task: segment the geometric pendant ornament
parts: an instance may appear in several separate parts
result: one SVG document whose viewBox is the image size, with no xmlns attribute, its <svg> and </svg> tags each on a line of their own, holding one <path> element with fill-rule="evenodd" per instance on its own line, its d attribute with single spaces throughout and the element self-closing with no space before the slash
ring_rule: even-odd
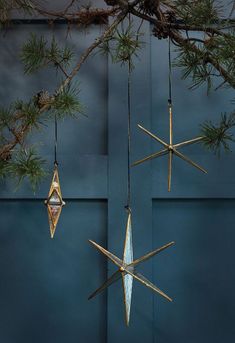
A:
<svg viewBox="0 0 235 343">
<path fill-rule="evenodd" d="M 144 133 L 148 135 L 163 146 L 163 149 L 141 159 L 133 163 L 132 166 L 136 166 L 146 161 L 154 159 L 168 154 L 168 191 L 171 192 L 172 169 L 173 154 L 199 170 L 204 173 L 207 173 L 207 171 L 196 163 L 180 152 L 179 149 L 186 146 L 196 143 L 203 140 L 202 136 L 175 144 L 173 142 L 173 125 L 172 106 L 170 103 L 168 107 L 169 111 L 169 144 L 142 126 L 138 124 L 138 126 Z"/>
<path fill-rule="evenodd" d="M 48 197 L 45 201 L 45 205 L 47 206 L 48 216 L 49 221 L 50 231 L 51 238 L 53 238 L 55 233 L 56 228 L 61 212 L 62 208 L 65 204 L 65 203 L 62 198 L 58 173 L 58 167 L 56 163 L 55 162 L 54 172 L 50 189 L 48 196 Z"/>
<path fill-rule="evenodd" d="M 133 279 L 137 280 L 144 285 L 159 294 L 167 300 L 172 301 L 172 299 L 148 280 L 143 275 L 136 271 L 136 267 L 141 263 L 149 259 L 155 255 L 166 249 L 174 244 L 174 242 L 171 242 L 135 260 L 133 258 L 132 232 L 131 221 L 131 213 L 129 210 L 127 220 L 126 229 L 126 233 L 123 256 L 123 259 L 119 259 L 119 258 L 96 243 L 91 240 L 88 241 L 92 244 L 102 253 L 108 257 L 117 267 L 118 265 L 118 270 L 111 276 L 94 292 L 90 295 L 88 299 L 93 298 L 112 284 L 122 278 L 122 282 L 124 298 L 125 316 L 127 326 L 129 325 L 130 317 L 131 303 L 132 295 Z"/>
</svg>

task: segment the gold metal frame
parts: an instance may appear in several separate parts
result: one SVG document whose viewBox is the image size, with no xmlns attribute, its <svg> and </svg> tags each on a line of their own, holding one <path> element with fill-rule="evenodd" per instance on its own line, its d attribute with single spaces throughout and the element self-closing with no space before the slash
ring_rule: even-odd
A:
<svg viewBox="0 0 235 343">
<path fill-rule="evenodd" d="M 128 215 L 126 227 L 126 233 L 124 247 L 123 258 L 122 260 L 90 239 L 89 241 L 90 243 L 94 245 L 97 249 L 111 260 L 119 269 L 113 274 L 94 292 L 89 296 L 89 299 L 93 298 L 112 284 L 122 278 L 122 283 L 124 296 L 125 316 L 126 321 L 126 325 L 129 326 L 131 305 L 132 291 L 133 283 L 133 279 L 137 280 L 144 285 L 160 295 L 169 301 L 173 300 L 141 274 L 135 271 L 136 266 L 171 246 L 175 243 L 171 242 L 135 260 L 133 258 L 132 230 L 131 223 L 131 212 L 129 212 Z"/>
<path fill-rule="evenodd" d="M 47 206 L 48 215 L 50 231 L 51 238 L 53 238 L 55 233 L 56 228 L 58 223 L 62 208 L 65 204 L 65 203 L 62 198 L 62 195 L 60 186 L 58 170 L 58 166 L 56 164 L 55 166 L 53 176 L 49 192 L 48 197 L 45 201 L 45 205 Z M 54 204 L 50 202 L 51 198 L 55 193 L 59 200 L 60 201 L 55 204 Z M 57 209 L 56 213 L 52 211 L 54 206 L 55 207 L 56 205 Z"/>
</svg>

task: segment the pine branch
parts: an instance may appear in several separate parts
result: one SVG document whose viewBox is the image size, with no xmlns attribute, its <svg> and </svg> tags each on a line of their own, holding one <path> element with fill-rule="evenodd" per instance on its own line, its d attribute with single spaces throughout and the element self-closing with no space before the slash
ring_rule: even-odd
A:
<svg viewBox="0 0 235 343">
<path fill-rule="evenodd" d="M 49 11 L 40 7 L 35 6 L 35 11 L 44 16 L 49 18 L 52 22 L 58 19 L 62 19 L 67 21 L 69 25 L 72 23 L 76 24 L 86 27 L 92 24 L 96 24 L 100 25 L 104 24 L 108 24 L 108 18 L 114 16 L 121 10 L 115 7 L 110 9 L 106 9 L 94 8 L 90 7 L 80 8 L 79 10 L 75 9 L 73 12 L 69 12 L 69 9 L 73 6 L 70 3 L 65 9 L 59 12 L 53 11 Z"/>
<path fill-rule="evenodd" d="M 24 13 L 29 14 L 33 14 L 34 8 L 34 1 L 28 0 L 0 0 L 0 23 L 5 24 L 10 21 L 11 14 L 12 10 L 22 10 Z"/>
<path fill-rule="evenodd" d="M 122 12 L 118 14 L 116 18 L 113 22 L 104 32 L 100 37 L 95 39 L 95 40 L 85 52 L 81 55 L 80 59 L 77 64 L 69 75 L 62 83 L 58 90 L 59 92 L 63 90 L 68 85 L 69 85 L 73 78 L 76 76 L 83 64 L 93 51 L 105 41 L 107 37 L 110 37 L 112 33 L 120 23 L 126 16 L 128 12 L 128 10 L 123 10 Z"/>
<path fill-rule="evenodd" d="M 173 7 L 175 13 L 177 17 L 181 18 L 186 25 L 203 26 L 203 27 L 215 24 L 220 16 L 222 11 L 222 7 L 218 5 L 218 1 L 212 0 L 175 0 Z"/>
<path fill-rule="evenodd" d="M 17 180 L 17 188 L 19 187 L 24 179 L 28 179 L 34 191 L 35 191 L 38 185 L 42 180 L 45 177 L 46 173 L 44 169 L 45 161 L 37 155 L 35 149 L 31 148 L 28 150 L 22 149 L 15 151 L 13 157 L 10 162 L 7 163 L 1 160 L 0 167 L 0 175 L 5 176 L 6 174 L 13 178 Z"/>
<path fill-rule="evenodd" d="M 61 49 L 53 36 L 52 41 L 51 39 L 50 45 L 43 36 L 39 37 L 38 38 L 35 34 L 31 34 L 30 38 L 24 45 L 22 49 L 21 57 L 21 61 L 22 61 L 25 67 L 25 73 L 28 74 L 32 73 L 43 67 L 47 66 L 51 64 L 55 67 L 61 69 L 65 76 L 69 76 L 64 68 L 68 66 L 71 62 L 73 58 L 74 54 L 72 50 L 66 46 Z"/>
<path fill-rule="evenodd" d="M 202 142 L 206 148 L 210 150 L 219 155 L 221 151 L 222 147 L 225 151 L 231 151 L 229 143 L 234 142 L 235 142 L 235 139 L 233 138 L 233 134 L 231 131 L 232 128 L 235 127 L 235 112 L 231 112 L 229 116 L 225 113 L 226 114 L 221 114 L 221 118 L 220 123 L 216 125 L 211 122 L 212 121 L 207 121 L 201 125 L 201 134 L 204 138 Z"/>
<path fill-rule="evenodd" d="M 130 61 L 130 65 L 133 70 L 134 67 L 133 58 L 138 56 L 139 51 L 142 47 L 144 43 L 139 38 L 143 35 L 139 32 L 140 30 L 140 26 L 137 31 L 133 29 L 133 24 L 131 23 L 125 28 L 122 26 L 121 30 L 117 29 L 110 37 L 107 37 L 105 41 L 100 45 L 100 49 L 103 54 L 109 53 L 112 59 L 112 63 L 119 63 L 124 64 Z"/>
<path fill-rule="evenodd" d="M 79 114 L 85 115 L 84 113 L 84 109 L 78 97 L 79 92 L 77 88 L 67 87 L 55 96 L 51 106 L 52 112 L 56 114 L 58 118 L 63 118 L 66 116 L 75 117 Z"/>
<path fill-rule="evenodd" d="M 71 83 L 73 79 L 77 74 L 83 64 L 90 55 L 116 28 L 126 15 L 127 11 L 120 13 L 117 17 L 115 21 L 105 30 L 101 36 L 94 41 L 91 45 L 82 55 L 72 71 L 55 92 L 56 96 L 64 92 Z M 9 141 L 0 147 L 0 159 L 9 160 L 11 156 L 13 150 L 20 140 L 15 138 Z M 18 128 L 19 137 L 22 139 L 27 136 L 28 132 L 31 130 L 31 126 L 25 123 L 21 123 Z M 39 114 L 40 116 L 45 113 L 49 111 L 54 100 L 55 96 L 53 95 L 48 101 L 39 108 Z M 71 112 L 69 109 L 69 113 L 75 112 L 73 111 Z M 78 106 L 76 111 L 78 112 Z M 71 105 L 71 102 L 68 103 Z"/>
<path fill-rule="evenodd" d="M 73 6 L 74 1 L 70 1 L 63 11 L 59 12 L 47 11 L 38 6 L 36 2 L 32 2 L 31 10 L 53 20 L 57 18 L 86 25 L 97 20 L 99 24 L 107 23 L 108 18 L 114 16 L 114 21 L 105 30 L 83 53 L 70 73 L 67 69 L 73 57 L 72 51 L 68 48 L 61 48 L 53 38 L 50 43 L 42 37 L 31 36 L 30 40 L 25 44 L 22 55 L 26 73 L 35 72 L 40 68 L 52 65 L 61 71 L 64 78 L 57 90 L 51 95 L 45 91 L 41 91 L 27 103 L 19 102 L 8 109 L 0 109 L 0 175 L 4 175 L 6 168 L 11 165 L 18 171 L 14 173 L 9 170 L 9 174 L 20 179 L 26 174 L 30 178 L 37 174 L 38 160 L 37 155 L 23 150 L 18 154 L 17 146 L 24 146 L 25 138 L 32 129 L 39 127 L 45 116 L 49 118 L 56 113 L 60 117 L 67 115 L 74 116 L 78 113 L 84 113 L 76 92 L 70 85 L 86 60 L 97 48 L 104 44 L 104 48 L 111 53 L 114 62 L 119 62 L 123 63 L 137 55 L 142 43 L 139 39 L 140 34 L 130 27 L 124 30 L 117 29 L 118 25 L 124 20 L 128 12 L 153 24 L 153 33 L 158 39 L 170 37 L 173 43 L 180 48 L 179 64 L 183 71 L 183 76 L 192 78 L 192 89 L 206 83 L 209 90 L 212 86 L 214 77 L 220 76 L 224 81 L 220 84 L 235 87 L 235 69 L 234 54 L 235 46 L 233 22 L 226 20 L 221 20 L 221 8 L 218 8 L 214 0 L 177 0 L 173 1 L 167 0 L 158 1 L 152 0 L 107 0 L 104 2 L 113 7 L 106 9 L 96 9 L 88 7 L 77 10 Z M 208 121 L 202 125 L 205 146 L 218 153 L 222 147 L 229 150 L 229 144 L 233 139 L 230 129 L 234 126 L 234 113 L 229 116 L 223 115 L 218 126 Z M 22 8 L 29 2 L 21 0 L 10 2 L 15 6 L 16 2 Z M 200 37 L 195 38 L 194 31 L 201 33 Z M 226 33 L 224 28 L 230 26 Z M 0 0 L 0 4 L 6 1 Z"/>
<path fill-rule="evenodd" d="M 190 42 L 186 39 L 184 39 L 181 35 L 176 32 L 172 32 L 171 36 L 174 41 L 179 44 L 181 52 L 181 59 L 183 57 L 182 67 L 186 67 L 184 73 L 188 76 L 191 74 L 193 80 L 198 77 L 200 78 L 199 72 L 196 71 L 195 68 L 204 69 L 204 72 L 201 74 L 204 81 L 207 80 L 206 74 L 209 78 L 211 74 L 215 75 L 215 71 L 218 71 L 219 76 L 221 76 L 230 87 L 235 88 L 235 75 L 233 71 L 233 73 L 226 67 L 226 63 L 224 64 L 219 62 L 218 56 L 214 55 L 210 50 L 204 47 L 200 48 L 195 44 Z M 195 62 L 195 64 L 192 64 L 192 58 Z M 203 79 L 202 82 L 198 82 L 201 84 L 203 83 Z"/>
</svg>

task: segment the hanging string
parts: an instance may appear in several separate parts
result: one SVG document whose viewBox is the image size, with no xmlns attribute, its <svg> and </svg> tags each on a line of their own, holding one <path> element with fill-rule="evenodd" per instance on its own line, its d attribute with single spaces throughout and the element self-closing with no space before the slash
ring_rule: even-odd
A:
<svg viewBox="0 0 235 343">
<path fill-rule="evenodd" d="M 169 119 L 169 126 L 170 138 L 169 136 L 170 141 L 170 145 L 174 144 L 173 143 L 173 136 L 172 131 L 173 133 L 172 127 L 173 123 L 172 122 L 172 70 L 171 53 L 171 43 L 170 34 L 170 30 L 169 28 L 168 45 L 168 67 L 169 72 L 168 76 L 169 82 L 169 94 L 168 101 Z"/>
<path fill-rule="evenodd" d="M 172 70 L 171 53 L 171 43 L 170 36 L 170 32 L 169 30 L 168 43 L 168 60 L 169 74 L 168 79 L 169 77 L 169 97 L 168 102 L 170 106 L 172 103 Z"/>
<path fill-rule="evenodd" d="M 54 126 L 55 131 L 54 136 L 55 134 L 54 141 L 54 165 L 57 166 L 58 166 L 57 155 L 57 149 L 58 135 L 57 120 L 57 116 L 55 113 L 55 117 Z"/>
<path fill-rule="evenodd" d="M 130 211 L 131 203 L 131 167 L 130 163 L 131 143 L 131 57 L 129 54 L 128 63 L 128 71 L 127 90 L 128 112 L 128 116 L 127 135 L 127 142 L 128 146 L 127 157 L 128 161 L 127 170 L 127 205 L 124 207 L 129 211 Z M 131 22 L 130 17 L 130 12 L 128 15 L 128 24 L 130 27 Z"/>
</svg>

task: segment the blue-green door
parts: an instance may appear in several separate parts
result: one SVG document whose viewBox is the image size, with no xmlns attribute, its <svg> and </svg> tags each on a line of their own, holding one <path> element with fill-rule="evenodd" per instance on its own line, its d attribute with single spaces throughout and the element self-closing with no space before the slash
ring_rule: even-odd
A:
<svg viewBox="0 0 235 343">
<path fill-rule="evenodd" d="M 134 284 L 130 328 L 125 328 L 121 282 L 111 286 L 108 291 L 91 301 L 87 300 L 89 294 L 101 284 L 113 269 L 100 254 L 89 245 L 88 239 L 92 239 L 120 256 L 122 255 L 126 217 L 124 206 L 126 201 L 127 157 L 127 78 L 126 69 L 112 64 L 108 57 L 95 55 L 83 67 L 77 80 L 81 86 L 81 98 L 86 108 L 88 118 L 82 117 L 77 120 L 68 120 L 59 123 L 59 169 L 62 192 L 66 202 L 53 240 L 50 240 L 46 209 L 42 202 L 47 195 L 52 174 L 53 150 L 53 125 L 50 124 L 31 139 L 40 143 L 38 147 L 49 162 L 50 174 L 34 196 L 26 183 L 15 193 L 11 183 L 1 183 L 0 213 L 1 217 L 0 244 L 0 269 L 1 273 L 0 292 L 0 342 L 7 343 L 106 343 L 128 342 L 164 343 L 233 342 L 235 335 L 233 324 L 235 299 L 232 291 L 235 285 L 233 266 L 234 254 L 233 247 L 235 219 L 233 208 L 235 189 L 233 178 L 235 162 L 233 154 L 222 155 L 220 159 L 206 151 L 199 145 L 185 148 L 185 153 L 208 170 L 208 175 L 201 174 L 180 160 L 174 160 L 172 186 L 172 193 L 167 193 L 167 161 L 164 157 L 132 169 L 132 179 L 134 256 L 137 257 L 172 240 L 176 242 L 175 246 L 143 265 L 142 272 L 175 300 L 170 304 L 139 284 Z M 138 130 L 137 123 L 141 124 L 164 138 L 168 138 L 167 91 L 167 43 L 151 37 L 151 29 L 147 24 L 143 26 L 146 43 L 136 63 L 132 78 L 132 161 L 158 149 L 158 145 Z M 6 105 L 16 98 L 27 98 L 42 89 L 53 90 L 58 82 L 53 70 L 41 71 L 35 76 L 25 76 L 18 58 L 21 46 L 31 31 L 50 37 L 52 33 L 63 43 L 66 39 L 66 27 L 57 24 L 49 28 L 47 24 L 32 23 L 12 26 L 1 39 L 0 97 L 1 103 Z M 174 138 L 179 141 L 191 138 L 198 134 L 198 125 L 205 119 L 213 118 L 221 112 L 232 108 L 229 99 L 233 96 L 226 91 L 207 96 L 204 88 L 190 93 L 185 82 L 180 81 L 179 71 L 175 71 L 173 77 L 174 113 Z M 77 29 L 71 30 L 66 42 L 75 46 L 79 55 L 100 32 L 100 28 L 92 26 L 85 34 Z"/>
</svg>

